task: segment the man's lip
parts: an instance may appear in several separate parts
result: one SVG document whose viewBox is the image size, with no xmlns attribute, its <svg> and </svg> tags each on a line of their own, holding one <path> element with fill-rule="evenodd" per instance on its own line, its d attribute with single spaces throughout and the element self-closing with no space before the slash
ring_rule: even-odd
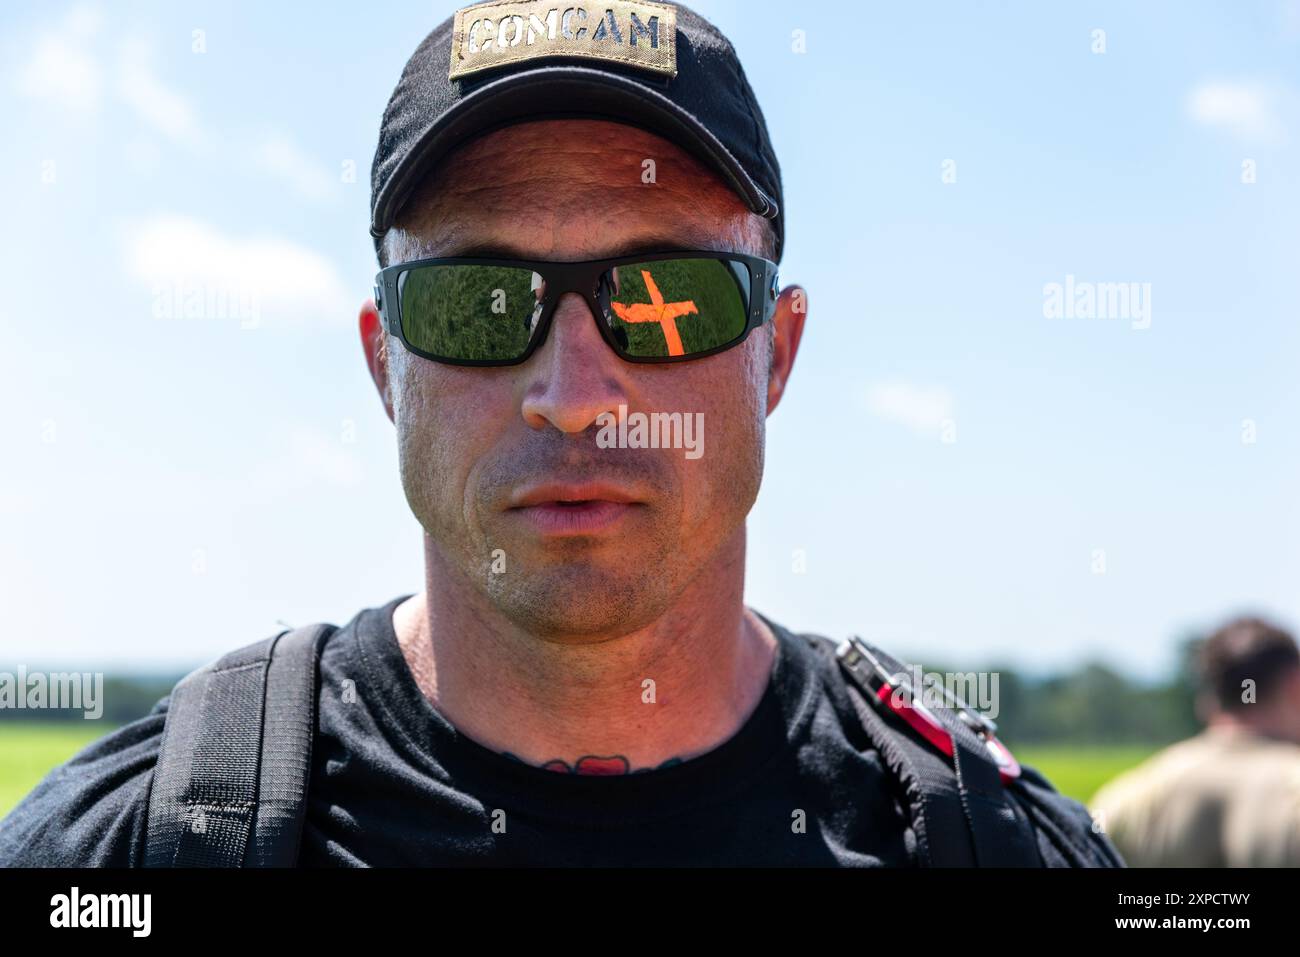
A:
<svg viewBox="0 0 1300 957">
<path fill-rule="evenodd" d="M 644 500 L 627 489 L 607 483 L 592 482 L 579 484 L 548 483 L 528 487 L 514 494 L 508 507 L 514 509 L 561 503 L 594 502 L 602 501 L 623 504 L 635 504 Z"/>
</svg>

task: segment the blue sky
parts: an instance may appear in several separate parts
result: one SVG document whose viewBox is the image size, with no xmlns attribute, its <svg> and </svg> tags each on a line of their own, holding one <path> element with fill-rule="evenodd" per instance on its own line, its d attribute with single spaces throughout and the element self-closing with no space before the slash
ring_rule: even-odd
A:
<svg viewBox="0 0 1300 957">
<path fill-rule="evenodd" d="M 788 230 L 782 276 L 809 289 L 809 323 L 790 391 L 770 423 L 765 485 L 750 522 L 747 602 L 795 629 L 869 636 L 891 650 L 975 666 L 997 656 L 1044 668 L 1098 654 L 1146 676 L 1168 667 L 1176 638 L 1245 608 L 1300 626 L 1300 321 L 1300 3 L 779 4 L 701 0 L 693 6 L 732 38 L 762 104 L 783 171 Z M 227 3 L 6 4 L 0 15 L 0 172 L 6 228 L 0 232 L 4 349 L 0 351 L 0 419 L 7 441 L 0 476 L 0 661 L 173 667 L 194 665 L 291 622 L 336 620 L 421 586 L 420 536 L 398 484 L 394 438 L 361 360 L 354 317 L 377 269 L 368 232 L 369 169 L 381 114 L 407 56 L 453 3 L 274 5 Z M 1149 320 L 1046 317 L 1044 287 L 1067 279 L 1149 288 Z M 180 281 L 232 293 L 190 319 Z"/>
</svg>

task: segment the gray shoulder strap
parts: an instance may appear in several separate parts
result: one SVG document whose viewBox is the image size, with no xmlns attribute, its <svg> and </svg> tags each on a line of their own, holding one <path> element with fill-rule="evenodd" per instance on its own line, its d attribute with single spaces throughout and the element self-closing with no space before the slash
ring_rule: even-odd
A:
<svg viewBox="0 0 1300 957">
<path fill-rule="evenodd" d="M 185 677 L 171 693 L 161 747 L 150 790 L 144 867 L 195 867 L 292 866 L 296 861 L 305 811 L 316 710 L 317 664 L 322 643 L 335 627 L 318 624 L 288 631 L 232 652 Z"/>
</svg>

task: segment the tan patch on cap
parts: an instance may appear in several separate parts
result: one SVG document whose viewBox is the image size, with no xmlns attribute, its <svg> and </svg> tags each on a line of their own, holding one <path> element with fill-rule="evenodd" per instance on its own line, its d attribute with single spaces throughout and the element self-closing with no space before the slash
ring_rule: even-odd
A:
<svg viewBox="0 0 1300 957">
<path fill-rule="evenodd" d="M 454 16 L 449 80 L 488 69 L 546 58 L 562 58 L 614 61 L 670 77 L 676 75 L 675 34 L 675 6 L 650 0 L 605 0 L 601 2 L 549 2 L 543 0 L 505 0 L 474 5 L 457 11 Z"/>
</svg>

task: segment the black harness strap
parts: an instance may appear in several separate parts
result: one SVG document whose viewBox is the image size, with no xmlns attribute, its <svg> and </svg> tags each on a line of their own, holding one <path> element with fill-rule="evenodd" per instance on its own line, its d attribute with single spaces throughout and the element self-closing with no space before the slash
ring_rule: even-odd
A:
<svg viewBox="0 0 1300 957">
<path fill-rule="evenodd" d="M 315 713 L 316 662 L 322 640 L 333 630 L 329 625 L 314 625 L 283 633 L 230 653 L 184 678 L 172 692 L 159 756 L 150 790 L 145 867 L 197 867 L 288 866 L 295 862 L 305 807 Z"/>
<path fill-rule="evenodd" d="M 908 726 L 882 714 L 868 698 L 871 693 L 840 658 L 840 671 L 861 724 L 889 767 L 899 777 L 912 801 L 913 826 L 923 866 L 1039 867 L 1042 863 L 1027 815 L 1006 795 L 995 760 L 982 742 L 953 709 L 926 701 L 926 709 L 938 719 L 952 737 L 954 754 L 951 761 Z M 907 672 L 895 658 L 859 638 L 860 642 L 894 675 Z"/>
<path fill-rule="evenodd" d="M 294 630 L 280 639 L 269 665 L 261 768 L 251 865 L 261 867 L 291 867 L 296 865 L 305 813 L 317 709 L 317 663 L 324 640 L 335 630 L 333 625 L 318 624 Z"/>
<path fill-rule="evenodd" d="M 854 684 L 848 682 L 847 692 L 862 725 L 892 774 L 901 782 L 908 797 L 921 865 L 928 867 L 970 867 L 976 862 L 954 775 L 941 755 L 931 749 L 916 746 L 890 727 Z"/>
<path fill-rule="evenodd" d="M 1032 835 L 1032 828 L 1023 812 L 1007 795 L 996 764 L 980 739 L 951 709 L 929 707 L 951 732 L 954 748 L 953 763 L 979 866 L 1040 866 L 1040 860 Z"/>
</svg>

